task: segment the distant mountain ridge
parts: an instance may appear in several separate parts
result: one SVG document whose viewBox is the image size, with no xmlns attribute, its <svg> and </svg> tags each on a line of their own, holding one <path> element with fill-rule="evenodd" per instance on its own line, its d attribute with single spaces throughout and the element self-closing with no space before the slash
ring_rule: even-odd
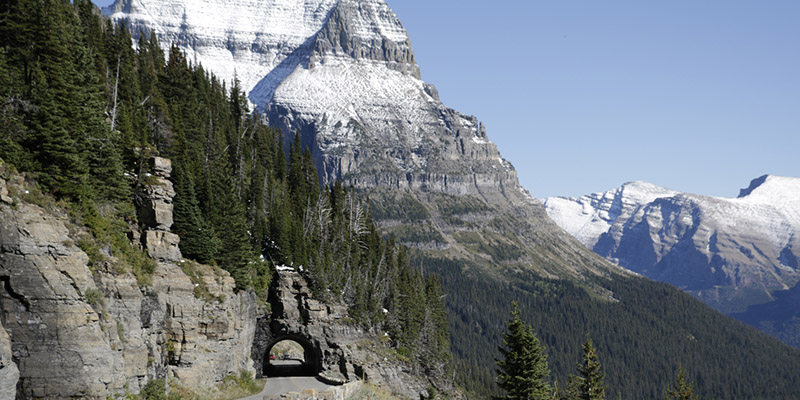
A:
<svg viewBox="0 0 800 400">
<path fill-rule="evenodd" d="M 743 313 L 748 307 L 775 301 L 775 292 L 789 290 L 800 282 L 800 178 L 765 175 L 755 179 L 735 198 L 722 198 L 683 193 L 641 182 L 627 183 L 617 189 L 576 198 L 554 197 L 545 200 L 545 209 L 555 222 L 597 253 L 631 270 L 656 280 L 672 283 L 725 313 Z"/>
</svg>

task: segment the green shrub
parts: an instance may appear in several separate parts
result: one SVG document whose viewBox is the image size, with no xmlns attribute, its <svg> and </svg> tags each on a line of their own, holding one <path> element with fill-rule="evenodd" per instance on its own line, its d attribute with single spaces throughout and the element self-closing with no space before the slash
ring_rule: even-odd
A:
<svg viewBox="0 0 800 400">
<path fill-rule="evenodd" d="M 171 396 L 167 397 L 166 392 L 165 379 L 154 379 L 147 382 L 140 392 L 140 395 L 143 400 L 167 400 L 175 397 Z"/>
<path fill-rule="evenodd" d="M 88 266 L 92 272 L 95 272 L 95 267 L 99 265 L 106 260 L 106 257 L 102 255 L 98 246 L 94 239 L 86 235 L 82 235 L 78 240 L 76 244 L 80 249 L 86 253 L 89 258 L 89 262 Z"/>
<path fill-rule="evenodd" d="M 90 288 L 85 291 L 84 296 L 88 304 L 95 308 L 99 306 L 101 307 L 105 305 L 105 301 L 103 292 L 94 288 Z"/>
<path fill-rule="evenodd" d="M 259 384 L 254 378 L 252 372 L 246 371 L 240 371 L 239 375 L 229 375 L 223 379 L 223 387 L 229 389 L 238 388 L 252 394 L 260 392 L 263 385 Z"/>
<path fill-rule="evenodd" d="M 92 202 L 85 201 L 71 204 L 70 215 L 75 222 L 86 226 L 92 237 L 82 237 L 78 242 L 78 246 L 89 255 L 91 267 L 105 260 L 99 249 L 108 248 L 115 257 L 119 259 L 118 271 L 122 273 L 127 272 L 133 273 L 140 285 L 145 286 L 152 284 L 152 275 L 156 267 L 156 262 L 130 243 L 127 233 L 130 224 L 134 219 L 134 210 L 132 205 L 125 203 L 98 205 Z"/>
<path fill-rule="evenodd" d="M 124 343 L 125 341 L 126 343 L 125 331 L 124 326 L 120 320 L 116 321 L 117 334 L 120 341 Z"/>
</svg>

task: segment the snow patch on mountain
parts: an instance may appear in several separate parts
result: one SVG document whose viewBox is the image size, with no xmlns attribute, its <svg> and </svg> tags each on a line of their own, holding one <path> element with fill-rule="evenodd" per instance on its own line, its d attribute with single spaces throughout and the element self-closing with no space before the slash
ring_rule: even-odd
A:
<svg viewBox="0 0 800 400">
<path fill-rule="evenodd" d="M 636 181 L 623 184 L 620 188 L 578 197 L 551 197 L 544 200 L 544 204 L 548 214 L 556 223 L 586 246 L 590 248 L 594 247 L 601 235 L 609 230 L 616 221 L 621 218 L 627 218 L 641 210 L 642 206 L 659 198 L 676 196 L 679 192 L 644 182 Z"/>
<path fill-rule="evenodd" d="M 415 132 L 410 128 L 429 122 L 434 116 L 420 112 L 420 102 L 431 102 L 436 101 L 424 91 L 424 85 L 422 81 L 414 77 L 382 66 L 380 62 L 368 60 L 353 61 L 339 57 L 327 57 L 324 63 L 309 69 L 299 68 L 286 78 L 276 92 L 272 101 L 277 104 L 290 104 L 297 115 L 304 117 L 317 116 L 322 112 L 327 125 L 347 124 L 354 121 L 364 125 L 378 134 L 395 136 L 400 132 Z M 416 145 L 421 140 L 419 134 L 407 139 Z"/>
<path fill-rule="evenodd" d="M 135 35 L 153 30 L 166 50 L 173 44 L 178 44 L 190 60 L 199 63 L 229 83 L 236 77 L 240 80 L 243 88 L 249 92 L 266 76 L 292 56 L 307 40 L 318 32 L 327 20 L 337 0 L 226 0 L 210 1 L 117 0 L 113 5 L 103 8 L 103 13 L 110 16 L 113 20 L 127 23 Z M 280 80 L 274 80 L 274 85 L 280 84 Z"/>
</svg>

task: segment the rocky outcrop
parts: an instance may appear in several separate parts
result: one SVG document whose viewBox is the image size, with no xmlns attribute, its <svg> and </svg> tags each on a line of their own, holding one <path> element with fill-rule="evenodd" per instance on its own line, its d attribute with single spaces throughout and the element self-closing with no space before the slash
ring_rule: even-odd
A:
<svg viewBox="0 0 800 400">
<path fill-rule="evenodd" d="M 270 293 L 271 314 L 259 319 L 252 354 L 258 374 L 263 374 L 270 366 L 268 355 L 273 345 L 284 340 L 293 340 L 303 346 L 309 375 L 318 374 L 324 381 L 334 383 L 355 382 L 366 380 L 407 398 L 426 398 L 429 386 L 438 386 L 444 392 L 453 393 L 458 399 L 458 392 L 447 382 L 435 381 L 433 377 L 423 377 L 406 364 L 398 360 L 382 332 L 367 332 L 348 323 L 346 307 L 322 303 L 314 298 L 304 277 L 290 268 L 279 268 Z"/>
<path fill-rule="evenodd" d="M 346 306 L 323 303 L 315 299 L 304 277 L 290 268 L 277 272 L 270 294 L 271 314 L 262 315 L 253 292 L 234 292 L 234 279 L 220 269 L 181 259 L 177 245 L 164 244 L 168 224 L 146 225 L 142 238 L 144 249 L 158 261 L 146 285 L 108 252 L 91 258 L 76 244 L 91 240 L 82 228 L 71 223 L 65 213 L 43 197 L 34 204 L 25 177 L 0 169 L 0 187 L 7 188 L 8 201 L 0 204 L 0 394 L 23 398 L 81 398 L 100 399 L 138 392 L 150 379 L 165 378 L 191 388 L 211 387 L 230 374 L 248 370 L 262 375 L 269 367 L 268 351 L 276 343 L 287 338 L 303 345 L 307 366 L 301 373 L 318 375 L 328 383 L 352 383 L 330 391 L 310 394 L 319 398 L 342 398 L 366 380 L 409 398 L 425 397 L 431 384 L 447 392 L 454 390 L 449 383 L 424 376 L 399 359 L 382 332 L 368 332 L 348 323 Z M 144 207 L 171 202 L 169 191 L 146 187 L 141 193 L 157 194 L 139 204 Z M 163 168 L 155 184 L 160 188 L 169 188 Z"/>
<path fill-rule="evenodd" d="M 154 259 L 164 262 L 176 262 L 181 260 L 182 256 L 179 247 L 180 237 L 174 233 L 152 230 L 146 230 L 142 238 L 142 242 L 149 256 Z"/>
<path fill-rule="evenodd" d="M 16 364 L 12 359 L 11 342 L 9 336 L 0 323 L 0 400 L 13 400 L 15 397 L 16 387 L 19 377 L 19 371 Z"/>
<path fill-rule="evenodd" d="M 9 194 L 7 187 L 7 184 L 5 180 L 1 178 L 0 179 L 0 201 L 1 201 L 7 204 L 11 204 L 13 203 L 13 199 L 7 195 Z"/>
<path fill-rule="evenodd" d="M 144 226 L 144 233 L 141 239 L 144 247 L 150 257 L 163 262 L 177 262 L 181 260 L 182 256 L 179 249 L 180 237 L 169 231 L 173 223 L 173 207 L 172 200 L 176 194 L 170 179 L 171 169 L 171 160 L 154 156 L 151 160 L 151 168 L 155 173 L 146 176 L 137 192 L 136 200 L 139 222 Z"/>
<path fill-rule="evenodd" d="M 140 284 L 123 263 L 108 254 L 101 260 L 93 260 L 91 270 L 88 257 L 78 246 L 82 229 L 71 223 L 63 211 L 43 203 L 47 208 L 26 201 L 28 187 L 18 174 L 10 179 L 9 189 L 14 205 L 0 204 L 0 321 L 10 340 L 11 358 L 6 358 L 0 332 L 0 367 L 0 386 L 11 373 L 10 360 L 19 367 L 19 381 L 15 388 L 20 398 L 84 398 L 103 399 L 137 392 L 149 379 L 169 377 L 191 387 L 212 386 L 229 374 L 252 369 L 251 350 L 257 310 L 254 295 L 246 292 L 235 293 L 233 279 L 224 271 L 192 263 L 158 262 L 148 285 Z"/>
<path fill-rule="evenodd" d="M 151 160 L 151 167 L 155 173 L 151 175 L 149 173 L 143 180 L 141 187 L 137 194 L 137 206 L 139 222 L 148 228 L 168 232 L 173 223 L 173 207 L 172 200 L 175 195 L 173 185 L 169 179 L 171 172 L 171 160 L 159 157 L 153 157 Z"/>
</svg>

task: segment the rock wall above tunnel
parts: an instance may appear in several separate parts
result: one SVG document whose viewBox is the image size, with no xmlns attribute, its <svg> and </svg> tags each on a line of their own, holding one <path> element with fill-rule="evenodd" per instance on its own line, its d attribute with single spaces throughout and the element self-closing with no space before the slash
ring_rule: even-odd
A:
<svg viewBox="0 0 800 400">
<path fill-rule="evenodd" d="M 353 324 L 347 317 L 347 309 L 344 305 L 322 303 L 315 298 L 303 274 L 282 266 L 276 274 L 270 294 L 271 313 L 258 320 L 251 356 L 259 376 L 263 374 L 263 367 L 269 346 L 277 340 L 301 337 L 311 345 L 319 358 L 319 375 L 326 381 L 339 383 L 366 380 L 408 398 L 427 397 L 428 382 L 407 364 L 397 359 L 384 332 L 378 331 L 368 332 Z"/>
</svg>

